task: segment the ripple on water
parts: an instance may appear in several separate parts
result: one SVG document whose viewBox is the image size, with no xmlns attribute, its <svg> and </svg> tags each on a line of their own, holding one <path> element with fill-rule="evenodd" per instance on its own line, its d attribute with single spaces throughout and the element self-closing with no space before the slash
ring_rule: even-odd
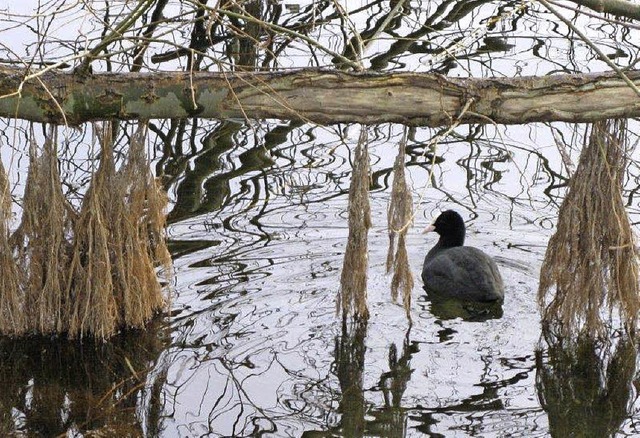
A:
<svg viewBox="0 0 640 438">
<path fill-rule="evenodd" d="M 367 429 L 395 428 L 391 413 L 400 418 L 404 435 L 441 434 L 445 436 L 542 436 L 549 430 L 535 390 L 535 354 L 540 334 L 536 296 L 538 275 L 556 209 L 543 188 L 535 185 L 537 166 L 517 154 L 507 157 L 497 152 L 466 160 L 464 148 L 451 148 L 439 165 L 432 188 L 420 189 L 427 176 L 425 167 L 413 166 L 408 173 L 415 190 L 417 215 L 407 237 L 409 259 L 416 283 L 412 293 L 412 327 L 408 325 L 403 307 L 391 301 L 385 266 L 388 243 L 386 224 L 389 179 L 386 167 L 376 175 L 378 185 L 371 198 L 373 226 L 369 234 L 368 298 L 371 315 L 365 338 L 359 339 L 356 332 L 344 337 L 335 307 L 348 231 L 346 221 L 348 181 L 342 169 L 297 170 L 296 176 L 288 179 L 284 168 L 273 169 L 277 176 L 267 191 L 253 184 L 254 193 L 270 193 L 268 201 L 247 204 L 214 214 L 221 226 L 208 231 L 198 226 L 196 217 L 188 228 L 194 240 L 212 232 L 220 243 L 177 258 L 178 276 L 176 307 L 186 309 L 175 319 L 175 357 L 169 373 L 177 390 L 169 397 L 175 407 L 176 424 L 167 424 L 167 433 L 176 430 L 179 418 L 192 418 L 185 436 L 207 429 L 212 435 L 247 435 L 260 428 L 278 436 L 300 436 L 303 431 L 344 434 L 345 423 L 357 416 L 359 399 Z M 502 317 L 478 323 L 435 316 L 422 288 L 420 274 L 423 257 L 436 238 L 419 232 L 443 209 L 457 208 L 469 222 L 468 244 L 480 247 L 496 259 L 507 286 Z M 518 172 L 502 164 L 481 167 L 491 159 L 512 159 L 521 164 Z M 466 166 L 477 165 L 482 169 L 468 185 Z M 388 155 L 378 153 L 376 163 L 392 162 Z M 316 160 L 320 150 L 305 149 Z M 345 159 L 325 161 L 339 167 Z"/>
</svg>

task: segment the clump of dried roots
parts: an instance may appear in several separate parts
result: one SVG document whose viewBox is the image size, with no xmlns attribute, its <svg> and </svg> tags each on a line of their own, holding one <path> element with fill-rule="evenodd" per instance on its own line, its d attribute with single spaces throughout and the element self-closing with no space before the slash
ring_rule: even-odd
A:
<svg viewBox="0 0 640 438">
<path fill-rule="evenodd" d="M 337 302 L 338 312 L 342 311 L 344 316 L 352 312 L 357 319 L 368 320 L 369 314 L 367 303 L 368 231 L 371 226 L 371 215 L 369 197 L 369 189 L 370 181 L 367 130 L 363 127 L 354 153 L 353 168 L 349 193 L 349 202 L 348 215 L 349 231 L 348 238 L 341 276 L 340 289 Z"/>
<path fill-rule="evenodd" d="M 607 315 L 603 315 L 603 309 L 608 309 L 608 321 L 616 308 L 627 331 L 634 332 L 640 307 L 637 256 L 632 230 L 624 206 L 622 195 L 623 176 L 626 163 L 626 123 L 622 121 L 603 121 L 592 124 L 589 140 L 584 146 L 577 169 L 571 180 L 568 193 L 560 209 L 557 230 L 549 243 L 541 271 L 538 298 L 542 309 L 543 325 L 547 337 L 606 337 Z M 551 293 L 555 284 L 555 295 Z"/>
<path fill-rule="evenodd" d="M 159 264 L 163 264 L 168 275 L 171 261 L 164 238 L 166 197 L 151 174 L 144 152 L 146 126 L 142 125 L 132 137 L 127 161 L 118 172 L 114 162 L 111 124 L 93 128 L 102 147 L 99 167 L 93 176 L 79 213 L 69 204 L 63 192 L 58 166 L 56 128 L 49 129 L 41 153 L 31 130 L 30 165 L 25 188 L 22 221 L 16 231 L 9 237 L 11 201 L 6 173 L 0 162 L 0 334 L 19 335 L 25 333 L 66 334 L 71 338 L 90 336 L 104 339 L 127 327 L 142 328 L 164 305 L 164 297 L 154 269 Z"/>
<path fill-rule="evenodd" d="M 9 240 L 9 223 L 11 216 L 11 197 L 8 178 L 3 165 L 0 160 L 0 332 L 13 335 L 21 335 L 26 329 L 26 321 L 23 305 L 21 284 L 23 283 L 22 272 L 15 260 Z"/>
<path fill-rule="evenodd" d="M 41 154 L 39 154 L 33 127 L 30 132 L 30 161 L 24 196 L 22 220 L 12 239 L 17 248 L 20 265 L 25 273 L 24 300 L 24 308 L 30 331 L 45 333 L 65 332 L 68 328 L 68 321 L 70 300 L 67 292 L 69 251 L 68 237 L 73 217 L 65 198 L 58 169 L 57 146 L 57 127 L 52 127 L 48 130 Z"/>
<path fill-rule="evenodd" d="M 84 200 L 74 231 L 75 237 L 71 267 L 72 280 L 69 284 L 69 292 L 74 294 L 74 306 L 71 314 L 69 332 L 70 337 L 81 337 L 89 333 L 104 338 L 111 336 L 121 327 L 141 327 L 158 311 L 165 305 L 154 267 L 159 262 L 169 266 L 170 260 L 164 240 L 164 209 L 166 202 L 149 170 L 144 154 L 144 140 L 146 127 L 141 126 L 132 138 L 127 162 L 121 170 L 116 172 L 113 156 L 112 129 L 110 123 L 95 129 L 102 148 L 100 165 L 93 178 Z"/>
<path fill-rule="evenodd" d="M 403 305 L 408 319 L 410 320 L 411 293 L 414 285 L 413 276 L 409 264 L 406 243 L 406 237 L 407 231 L 412 222 L 413 208 L 411 193 L 406 184 L 404 160 L 405 156 L 406 136 L 399 142 L 399 149 L 394 165 L 394 177 L 388 215 L 389 246 L 386 265 L 387 273 L 393 272 L 391 287 L 392 300 L 397 300 L 400 290 L 402 291 Z"/>
</svg>

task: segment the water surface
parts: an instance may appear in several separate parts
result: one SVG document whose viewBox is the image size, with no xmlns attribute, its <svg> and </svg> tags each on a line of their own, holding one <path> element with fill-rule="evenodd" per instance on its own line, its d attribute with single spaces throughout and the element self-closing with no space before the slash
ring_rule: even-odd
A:
<svg viewBox="0 0 640 438">
<path fill-rule="evenodd" d="M 585 127 L 556 124 L 461 126 L 434 142 L 441 130 L 412 128 L 404 157 L 416 215 L 407 237 L 410 264 L 416 280 L 409 323 L 402 307 L 392 301 L 385 267 L 388 238 L 386 227 L 393 163 L 404 128 L 395 124 L 370 127 L 372 228 L 369 234 L 368 304 L 371 315 L 368 326 L 343 325 L 335 306 L 347 237 L 347 201 L 354 147 L 361 127 L 344 125 L 322 127 L 286 121 L 151 121 L 149 156 L 170 197 L 168 236 L 174 262 L 169 310 L 145 331 L 124 333 L 106 344 L 72 343 L 55 339 L 0 340 L 0 431 L 2 435 L 212 437 L 245 436 L 533 437 L 538 436 L 638 436 L 636 351 L 623 342 L 607 362 L 601 350 L 587 346 L 573 356 L 541 344 L 540 319 L 536 299 L 540 269 L 571 171 L 560 151 L 577 164 Z M 498 77 L 603 71 L 610 68 L 536 2 L 408 1 L 406 9 L 367 49 L 363 64 L 371 70 L 434 72 L 455 76 Z M 507 286 L 502 314 L 469 320 L 427 301 L 419 278 L 423 257 L 436 239 L 421 232 L 442 210 L 455 209 L 466 219 L 468 244 L 482 248 L 496 259 Z M 249 38 L 221 31 L 200 67 L 216 71 L 219 59 L 236 69 L 340 66 L 330 56 L 283 37 L 269 39 L 267 50 L 230 53 L 230 47 L 247 47 L 252 38 L 266 40 L 263 29 L 245 27 Z M 282 25 L 301 30 L 347 56 L 348 36 L 335 2 L 299 2 L 300 9 L 249 1 L 252 13 L 263 13 Z M 68 128 L 61 136 L 60 164 L 65 192 L 76 202 L 84 190 L 97 155 L 87 126 L 82 132 Z M 623 68 L 637 64 L 639 31 L 580 16 L 573 20 Z M 98 37 L 103 25 L 95 17 L 79 20 L 86 10 L 60 9 L 49 34 L 56 37 L 42 46 L 42 53 L 69 56 L 86 43 L 78 35 Z M 25 125 L 9 120 L 0 137 L 3 161 L 11 173 L 17 218 L 28 160 Z M 179 17 L 164 24 L 168 42 L 151 46 L 150 56 L 174 49 L 175 41 L 185 42 L 192 4 L 170 3 L 165 15 Z M 388 12 L 387 2 L 359 2 L 349 16 L 362 34 L 372 36 Z M 37 26 L 13 28 L 6 24 L 2 34 L 22 56 L 30 56 L 40 37 Z M 630 152 L 624 196 L 633 223 L 638 224 L 638 152 Z M 152 68 L 185 69 L 182 59 Z M 116 147 L 119 163 L 128 145 L 124 136 Z M 38 17 L 25 1 L 13 10 Z M 637 142 L 638 123 L 631 121 L 631 143 Z M 107 69 L 104 62 L 96 62 L 95 69 Z M 15 54 L 0 48 L 10 60 Z"/>
</svg>

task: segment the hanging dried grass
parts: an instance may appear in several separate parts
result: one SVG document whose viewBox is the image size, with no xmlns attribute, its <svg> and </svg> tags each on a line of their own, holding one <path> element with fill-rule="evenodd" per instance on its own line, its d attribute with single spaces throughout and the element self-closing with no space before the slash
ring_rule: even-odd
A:
<svg viewBox="0 0 640 438">
<path fill-rule="evenodd" d="M 569 185 L 569 191 L 560 209 L 557 230 L 549 243 L 541 271 L 538 297 L 541 308 L 546 337 L 565 337 L 584 334 L 591 337 L 606 337 L 606 323 L 602 310 L 609 309 L 609 320 L 614 309 L 618 309 L 627 330 L 632 333 L 636 325 L 639 309 L 637 251 L 635 247 L 632 231 L 624 206 L 622 195 L 623 174 L 626 162 L 626 124 L 624 120 L 596 122 L 592 125 L 588 143 L 584 146 L 577 169 Z M 555 295 L 550 294 L 555 284 Z"/>
<path fill-rule="evenodd" d="M 340 290 L 337 302 L 338 312 L 342 311 L 345 317 L 352 311 L 356 319 L 368 320 L 369 314 L 367 303 L 368 233 L 371 223 L 369 196 L 370 177 L 369 172 L 369 161 L 367 131 L 366 127 L 362 127 L 354 155 L 352 176 L 349 194 L 349 230 L 348 239 L 341 276 Z"/>
<path fill-rule="evenodd" d="M 123 199 L 121 212 L 112 212 L 112 220 L 122 222 L 123 226 L 112 230 L 117 237 L 115 249 L 114 266 L 114 278 L 116 291 L 120 292 L 121 325 L 132 327 L 142 327 L 158 311 L 165 306 L 161 288 L 156 276 L 155 265 L 159 263 L 164 265 L 166 274 L 170 272 L 171 260 L 164 238 L 165 217 L 164 212 L 167 202 L 167 198 L 156 183 L 155 179 L 151 173 L 145 154 L 146 125 L 140 124 L 137 131 L 132 135 L 127 163 L 118 174 L 115 193 L 118 199 Z"/>
<path fill-rule="evenodd" d="M 76 228 L 72 268 L 73 281 L 71 287 L 75 292 L 74 306 L 69 331 L 70 337 L 81 337 L 90 333 L 97 337 L 107 338 L 123 327 L 142 327 L 166 304 L 155 272 L 155 265 L 163 263 L 168 274 L 171 260 L 164 239 L 164 210 L 167 200 L 152 176 L 144 153 L 144 140 L 147 126 L 141 125 L 132 138 L 127 162 L 120 171 L 116 172 L 113 157 L 112 129 L 110 124 L 94 128 L 101 145 L 101 162 L 85 198 Z"/>
<path fill-rule="evenodd" d="M 18 257 L 26 275 L 26 283 L 24 289 L 24 304 L 30 332 L 51 333 L 66 331 L 70 301 L 67 293 L 69 249 L 67 238 L 74 218 L 64 196 L 58 167 L 57 148 L 57 127 L 51 127 L 46 136 L 41 155 L 39 155 L 33 127 L 30 132 L 30 164 L 25 189 L 22 218 L 20 225 L 13 237 L 13 241 L 18 249 Z"/>
<path fill-rule="evenodd" d="M 165 275 L 170 276 L 171 261 L 164 237 L 166 197 L 151 174 L 144 152 L 146 126 L 142 125 L 132 137 L 127 163 L 117 173 L 114 161 L 112 127 L 108 123 L 101 127 L 95 126 L 94 132 L 101 145 L 100 164 L 92 179 L 78 214 L 64 198 L 58 169 L 56 128 L 50 128 L 40 155 L 33 130 L 30 136 L 30 166 L 26 183 L 21 224 L 12 236 L 8 238 L 11 201 L 6 173 L 0 162 L 0 332 L 4 334 L 41 333 L 67 333 L 71 339 L 89 335 L 105 339 L 124 327 L 141 328 L 166 304 L 154 268 L 159 264 L 165 265 Z"/>
<path fill-rule="evenodd" d="M 406 243 L 406 237 L 407 231 L 412 222 L 413 214 L 413 206 L 411 193 L 407 186 L 405 175 L 405 168 L 404 164 L 406 141 L 406 130 L 399 144 L 399 149 L 394 165 L 394 177 L 388 214 L 389 246 L 386 265 L 387 273 L 393 272 L 391 287 L 392 300 L 396 301 L 401 289 L 403 300 L 403 304 L 407 317 L 411 321 L 410 311 L 411 303 L 411 294 L 414 284 L 414 280 L 409 264 Z"/>
<path fill-rule="evenodd" d="M 115 334 L 118 326 L 118 311 L 112 276 L 112 258 L 110 246 L 116 244 L 112 231 L 114 224 L 109 221 L 122 209 L 115 193 L 115 166 L 113 158 L 111 124 L 105 124 L 101 127 L 94 125 L 94 132 L 101 143 L 100 164 L 92 179 L 84 199 L 74 231 L 74 240 L 73 253 L 70 266 L 71 280 L 68 287 L 69 293 L 74 295 L 68 330 L 69 337 L 76 338 L 90 334 L 103 339 Z"/>
<path fill-rule="evenodd" d="M 26 320 L 23 305 L 21 285 L 23 281 L 22 273 L 13 256 L 13 251 L 9 242 L 9 224 L 11 216 L 11 196 L 9 188 L 9 181 L 3 165 L 0 160 L 0 332 L 11 335 L 19 335 L 24 333 L 26 329 Z"/>
</svg>

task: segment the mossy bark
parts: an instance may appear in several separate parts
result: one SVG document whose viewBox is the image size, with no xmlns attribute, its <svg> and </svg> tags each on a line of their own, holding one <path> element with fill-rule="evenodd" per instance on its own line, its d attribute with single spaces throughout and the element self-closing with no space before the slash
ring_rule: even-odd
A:
<svg viewBox="0 0 640 438">
<path fill-rule="evenodd" d="M 50 71 L 31 77 L 23 70 L 0 66 L 0 117 L 12 117 L 41 122 L 77 124 L 89 121 L 195 117 L 221 119 L 244 118 L 260 119 L 267 118 L 299 120 L 325 124 L 354 122 L 368 124 L 391 122 L 417 126 L 449 126 L 454 118 L 460 123 L 489 123 L 514 124 L 557 121 L 574 122 L 592 122 L 609 118 L 639 117 L 638 95 L 615 74 L 558 75 L 537 77 L 497 78 L 454 78 L 422 73 L 351 73 L 311 69 L 277 73 L 236 72 L 220 73 L 204 72 L 104 73 L 85 76 L 57 71 Z M 640 71 L 630 71 L 626 75 L 640 87 Z"/>
</svg>

